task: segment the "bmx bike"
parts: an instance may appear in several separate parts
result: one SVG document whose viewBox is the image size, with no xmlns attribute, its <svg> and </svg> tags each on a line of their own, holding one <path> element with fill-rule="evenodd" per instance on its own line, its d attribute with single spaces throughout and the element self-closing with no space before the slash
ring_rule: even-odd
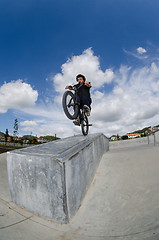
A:
<svg viewBox="0 0 159 240">
<path fill-rule="evenodd" d="M 79 118 L 79 124 L 81 127 L 82 133 L 85 137 L 87 135 L 89 130 L 89 126 L 92 126 L 92 124 L 89 124 L 89 123 L 86 110 L 83 106 L 82 109 L 80 106 L 78 94 L 78 88 L 71 86 L 69 86 L 69 90 L 65 92 L 64 92 L 62 101 L 63 109 L 67 117 L 71 120 L 73 120 Z M 73 90 L 74 92 L 74 93 L 72 92 Z"/>
</svg>

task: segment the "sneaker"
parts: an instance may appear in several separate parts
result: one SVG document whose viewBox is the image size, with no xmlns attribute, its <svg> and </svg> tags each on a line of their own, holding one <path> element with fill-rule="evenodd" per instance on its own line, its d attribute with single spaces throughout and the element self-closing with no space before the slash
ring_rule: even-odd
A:
<svg viewBox="0 0 159 240">
<path fill-rule="evenodd" d="M 80 119 L 78 118 L 74 120 L 73 123 L 78 126 L 80 126 Z"/>
<path fill-rule="evenodd" d="M 86 115 L 89 116 L 90 116 L 90 108 L 86 105 L 83 106 L 83 107 L 86 112 Z"/>
</svg>

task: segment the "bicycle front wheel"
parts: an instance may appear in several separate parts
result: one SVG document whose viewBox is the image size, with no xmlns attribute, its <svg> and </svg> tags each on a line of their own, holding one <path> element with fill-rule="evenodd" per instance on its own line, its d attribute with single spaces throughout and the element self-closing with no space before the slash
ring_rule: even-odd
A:
<svg viewBox="0 0 159 240">
<path fill-rule="evenodd" d="M 86 115 L 85 113 L 81 122 L 81 129 L 84 136 L 86 136 L 88 134 L 89 128 L 88 119 Z"/>
<path fill-rule="evenodd" d="M 77 118 L 79 110 L 79 106 L 76 103 L 74 94 L 70 91 L 66 91 L 63 96 L 63 97 L 62 101 L 63 109 L 67 117 L 72 120 Z"/>
</svg>

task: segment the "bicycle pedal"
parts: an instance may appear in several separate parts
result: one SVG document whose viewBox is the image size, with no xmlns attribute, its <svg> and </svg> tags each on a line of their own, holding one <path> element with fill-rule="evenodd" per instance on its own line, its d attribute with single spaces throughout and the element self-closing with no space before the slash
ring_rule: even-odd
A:
<svg viewBox="0 0 159 240">
<path fill-rule="evenodd" d="M 76 121 L 73 121 L 74 125 L 79 126 L 80 126 L 80 123 Z"/>
</svg>

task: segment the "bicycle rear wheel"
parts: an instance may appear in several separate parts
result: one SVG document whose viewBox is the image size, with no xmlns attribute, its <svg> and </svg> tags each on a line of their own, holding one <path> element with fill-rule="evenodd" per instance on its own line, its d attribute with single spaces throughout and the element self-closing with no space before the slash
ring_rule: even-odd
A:
<svg viewBox="0 0 159 240">
<path fill-rule="evenodd" d="M 63 96 L 62 103 L 64 111 L 67 117 L 72 120 L 77 118 L 79 110 L 79 108 L 78 104 L 76 104 L 75 98 L 74 94 L 70 91 L 66 91 Z"/>
<path fill-rule="evenodd" d="M 81 121 L 81 129 L 84 136 L 86 136 L 88 134 L 89 128 L 88 119 L 86 115 L 87 114 L 83 114 L 83 119 Z"/>
</svg>

